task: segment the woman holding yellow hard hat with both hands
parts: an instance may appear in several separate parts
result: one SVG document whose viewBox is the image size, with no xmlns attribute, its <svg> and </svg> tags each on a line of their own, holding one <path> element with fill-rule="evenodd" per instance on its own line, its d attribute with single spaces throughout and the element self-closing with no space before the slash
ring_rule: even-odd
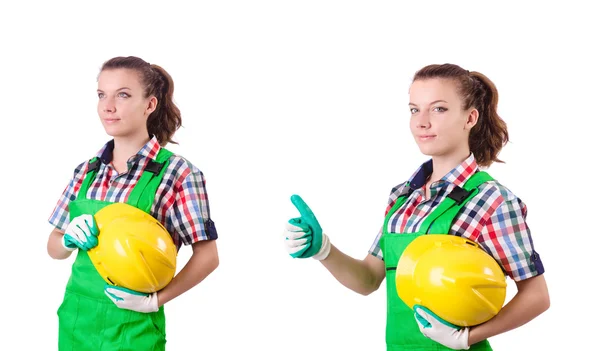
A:
<svg viewBox="0 0 600 351">
<path fill-rule="evenodd" d="M 181 124 L 180 112 L 173 102 L 173 81 L 165 70 L 136 57 L 116 57 L 104 63 L 98 78 L 98 114 L 107 134 L 113 137 L 92 159 L 77 166 L 71 179 L 48 221 L 55 227 L 48 238 L 48 254 L 55 259 L 65 259 L 78 249 L 63 301 L 58 311 L 59 323 L 59 350 L 164 350 L 166 342 L 165 319 L 163 305 L 200 283 L 218 267 L 217 233 L 210 215 L 204 177 L 201 171 L 188 161 L 164 148 Z M 182 244 L 193 246 L 192 257 L 175 277 L 175 257 Z"/>
<path fill-rule="evenodd" d="M 549 297 L 540 256 L 535 252 L 529 228 L 526 223 L 527 207 L 517 196 L 479 168 L 499 161 L 497 155 L 508 140 L 507 126 L 497 113 L 498 94 L 495 86 L 484 74 L 468 71 L 454 64 L 428 65 L 416 73 L 409 91 L 410 129 L 422 153 L 432 158 L 419 167 L 407 181 L 393 188 L 390 195 L 383 225 L 366 257 L 360 260 L 347 256 L 330 243 L 329 237 L 324 234 L 314 214 L 298 195 L 292 196 L 292 201 L 302 216 L 287 221 L 284 233 L 287 251 L 294 258 L 313 258 L 319 260 L 343 286 L 366 296 L 378 289 L 385 277 L 387 282 L 388 302 L 386 341 L 388 350 L 441 350 L 452 349 L 491 350 L 488 338 L 524 325 L 549 308 Z M 430 267 L 442 267 L 444 258 L 448 264 L 446 273 L 442 268 L 430 275 L 454 275 L 439 285 L 459 285 L 463 289 L 481 289 L 481 294 L 474 294 L 474 301 L 492 309 L 486 294 L 502 309 L 482 319 L 481 323 L 462 326 L 451 323 L 424 306 L 425 298 L 412 296 L 412 288 L 401 269 L 415 269 L 416 261 L 408 256 L 428 250 L 432 252 L 455 252 L 446 257 L 428 258 Z M 491 293 L 477 284 L 489 279 L 492 288 L 502 288 L 503 273 L 515 281 L 518 291 L 512 300 L 502 307 L 504 295 L 496 292 Z M 489 270 L 461 272 L 483 261 L 489 266 Z M 496 270 L 487 262 L 485 257 L 492 257 Z M 446 305 L 461 302 L 449 300 Z M 442 236 L 452 240 L 439 240 Z"/>
</svg>

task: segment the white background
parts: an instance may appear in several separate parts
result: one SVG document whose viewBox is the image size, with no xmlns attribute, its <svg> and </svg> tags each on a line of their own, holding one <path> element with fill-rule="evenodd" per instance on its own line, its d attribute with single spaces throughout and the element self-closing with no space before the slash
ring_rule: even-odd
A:
<svg viewBox="0 0 600 351">
<path fill-rule="evenodd" d="M 486 2 L 314 1 L 299 1 L 216 1 L 183 6 L 173 2 L 17 2 L 0 4 L 0 125 L 3 142 L 1 222 L 3 242 L 0 256 L 2 315 L 5 326 L 0 332 L 3 350 L 55 350 L 57 338 L 57 312 L 73 259 L 54 261 L 46 254 L 46 240 L 52 228 L 46 221 L 77 164 L 91 157 L 108 139 L 96 115 L 96 77 L 101 63 L 114 56 L 135 55 L 164 67 L 175 79 L 175 99 L 183 114 L 184 127 L 175 135 L 181 145 L 169 147 L 198 166 L 205 174 L 212 215 L 220 236 L 218 243 L 221 265 L 206 281 L 166 305 L 168 350 L 356 350 L 385 348 L 385 288 L 365 298 L 342 287 L 316 260 L 292 260 L 283 249 L 281 235 L 285 221 L 298 215 L 288 197 L 299 193 L 312 208 L 334 244 L 349 255 L 363 258 L 381 225 L 390 188 L 403 181 L 425 160 L 409 135 L 408 87 L 413 73 L 426 64 L 451 62 L 485 74 L 496 83 L 500 93 L 499 113 L 508 123 L 511 141 L 499 156 L 507 163 L 494 165 L 488 171 L 527 203 L 534 243 L 545 265 L 552 306 L 546 313 L 519 329 L 490 339 L 495 350 L 571 349 L 592 347 L 596 339 L 597 295 L 598 239 L 595 168 L 598 158 L 598 27 L 596 13 L 576 0 L 560 3 Z M 191 254 L 189 246 L 181 249 L 178 264 L 180 269 Z M 516 292 L 511 281 L 509 299 Z"/>
</svg>

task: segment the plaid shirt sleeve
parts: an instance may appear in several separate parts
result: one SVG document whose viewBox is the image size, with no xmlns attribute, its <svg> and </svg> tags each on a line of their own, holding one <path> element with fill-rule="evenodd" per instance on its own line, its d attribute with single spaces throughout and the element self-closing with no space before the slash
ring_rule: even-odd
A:
<svg viewBox="0 0 600 351">
<path fill-rule="evenodd" d="M 214 223 L 211 219 L 204 175 L 201 171 L 192 165 L 186 162 L 187 166 L 182 175 L 182 181 L 176 183 L 175 190 L 174 202 L 168 212 L 167 229 L 172 233 L 176 233 L 183 244 L 188 245 L 204 240 L 215 240 L 218 236 Z"/>
<path fill-rule="evenodd" d="M 381 227 L 369 251 L 370 254 L 382 260 L 383 260 L 383 254 L 380 245 L 380 239 L 381 241 L 383 227 Z"/>
<path fill-rule="evenodd" d="M 390 195 L 388 199 L 388 204 L 385 211 L 386 216 L 400 196 L 405 195 L 408 189 L 407 187 L 407 183 L 403 183 L 391 189 Z M 379 231 L 369 251 L 370 254 L 382 260 L 383 260 L 383 253 L 380 246 L 380 241 L 382 236 L 383 230 L 383 225 Z"/>
<path fill-rule="evenodd" d="M 84 162 L 75 168 L 73 177 L 69 183 L 65 188 L 48 220 L 54 227 L 62 231 L 65 231 L 70 221 L 68 206 L 71 201 L 75 200 L 80 187 L 84 178 L 86 166 L 86 162 Z"/>
<path fill-rule="evenodd" d="M 527 207 L 521 200 L 504 187 L 498 186 L 502 195 L 498 198 L 500 203 L 483 227 L 477 240 L 496 260 L 501 266 L 507 275 L 515 281 L 527 279 L 544 273 L 544 268 L 538 253 L 534 249 L 530 230 L 526 222 Z"/>
</svg>

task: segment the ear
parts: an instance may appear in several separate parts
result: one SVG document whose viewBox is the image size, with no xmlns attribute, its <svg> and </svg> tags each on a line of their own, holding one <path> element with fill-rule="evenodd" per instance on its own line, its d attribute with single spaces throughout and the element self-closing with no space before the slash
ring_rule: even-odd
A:
<svg viewBox="0 0 600 351">
<path fill-rule="evenodd" d="M 472 129 L 477 123 L 478 122 L 479 114 L 478 110 L 474 108 L 472 108 L 469 113 L 465 124 L 465 129 L 468 130 Z"/>
<path fill-rule="evenodd" d="M 155 111 L 158 102 L 156 97 L 152 95 L 148 101 L 148 104 L 146 110 L 146 114 L 149 116 L 151 113 Z"/>
</svg>

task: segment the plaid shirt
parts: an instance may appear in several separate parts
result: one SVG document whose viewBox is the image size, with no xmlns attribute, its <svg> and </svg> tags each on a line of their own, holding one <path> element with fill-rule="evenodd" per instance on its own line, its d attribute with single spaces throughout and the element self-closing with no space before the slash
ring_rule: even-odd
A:
<svg viewBox="0 0 600 351">
<path fill-rule="evenodd" d="M 479 193 L 460 210 L 450 230 L 450 234 L 464 237 L 478 243 L 496 259 L 507 275 L 516 281 L 526 279 L 544 273 L 544 268 L 539 255 L 535 252 L 529 228 L 526 222 L 527 206 L 509 190 L 496 181 L 481 184 Z M 472 153 L 466 160 L 447 174 L 439 181 L 434 182 L 430 187 L 431 195 L 429 200 L 425 200 L 425 185 L 432 172 L 432 160 L 427 161 L 411 176 L 410 180 L 392 189 L 386 211 L 386 216 L 400 196 L 410 194 L 405 202 L 390 218 L 387 229 L 389 233 L 410 233 L 417 232 L 422 222 L 449 194 L 457 186 L 463 186 L 472 174 L 478 171 L 478 166 Z M 382 233 L 381 229 L 369 251 L 378 258 L 383 259 L 380 243 Z"/>
<path fill-rule="evenodd" d="M 181 156 L 173 155 L 165 172 L 156 194 L 150 213 L 154 217 L 164 225 L 171 235 L 177 248 L 184 244 L 188 245 L 203 240 L 210 240 L 217 239 L 217 233 L 213 223 L 210 219 L 209 205 L 205 185 L 205 180 L 202 172 L 192 164 Z M 119 174 L 111 164 L 114 141 L 109 141 L 96 155 L 101 161 L 99 170 L 87 193 L 87 198 L 112 202 L 125 202 L 142 174 L 145 166 L 149 161 L 155 159 L 161 147 L 154 136 L 150 141 L 143 146 L 138 153 L 130 158 L 127 162 L 127 172 Z M 69 223 L 69 215 L 68 208 L 69 202 L 75 200 L 86 174 L 88 160 L 75 168 L 74 176 L 63 192 L 57 204 L 48 221 L 58 229 L 65 231 Z"/>
</svg>

